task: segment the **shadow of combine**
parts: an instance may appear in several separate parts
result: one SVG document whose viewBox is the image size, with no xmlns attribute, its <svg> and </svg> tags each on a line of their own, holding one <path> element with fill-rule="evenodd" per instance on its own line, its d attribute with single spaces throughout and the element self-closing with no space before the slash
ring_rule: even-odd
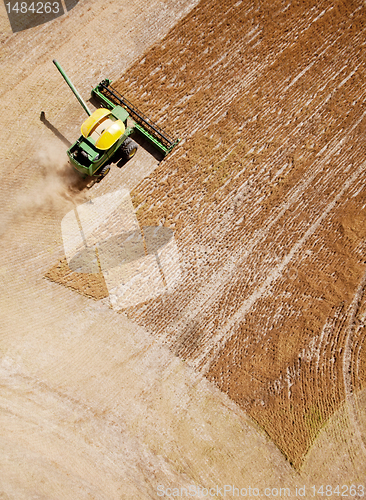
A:
<svg viewBox="0 0 366 500">
<path fill-rule="evenodd" d="M 90 177 L 84 178 L 69 165 L 71 167 L 63 171 L 58 173 L 59 177 L 63 180 L 64 184 L 68 187 L 70 194 L 68 195 L 77 194 L 82 191 L 86 188 L 88 188 L 91 183 L 93 186 L 96 180 Z M 40 115 L 40 120 L 62 143 L 68 148 L 73 144 L 64 136 L 59 132 L 57 128 L 52 125 L 47 119 L 43 110 Z"/>
<path fill-rule="evenodd" d="M 163 153 L 162 153 L 158 150 L 146 139 L 141 135 L 137 133 L 135 133 L 131 136 L 135 142 L 141 147 L 154 157 L 157 161 L 161 162 L 164 158 L 165 157 Z"/>
<path fill-rule="evenodd" d="M 68 139 L 59 132 L 59 130 L 50 123 L 45 116 L 45 112 L 43 110 L 40 115 L 40 120 L 51 132 L 69 148 L 72 144 Z"/>
</svg>

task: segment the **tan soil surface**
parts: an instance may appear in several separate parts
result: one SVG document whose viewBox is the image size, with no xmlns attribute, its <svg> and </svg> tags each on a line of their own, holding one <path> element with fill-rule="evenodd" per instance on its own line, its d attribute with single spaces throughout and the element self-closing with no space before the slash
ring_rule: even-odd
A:
<svg viewBox="0 0 366 500">
<path fill-rule="evenodd" d="M 12 35 L 1 4 L 1 170 L 1 262 L 0 421 L 0 497 L 6 499 L 158 499 L 157 487 L 213 487 L 233 484 L 240 488 L 291 488 L 306 485 L 306 498 L 311 498 L 311 484 L 361 484 L 366 468 L 365 433 L 365 236 L 364 110 L 365 5 L 361 2 L 272 2 L 160 1 L 119 3 L 94 0 L 80 2 L 69 14 L 48 24 Z M 163 224 L 173 228 L 182 258 L 183 282 L 171 293 L 117 315 L 110 307 L 101 276 L 72 274 L 65 266 L 60 222 L 73 205 L 122 187 L 131 189 L 141 226 Z M 122 170 L 114 167 L 106 180 L 79 194 L 75 180 L 65 169 L 65 143 L 77 137 L 84 114 L 51 63 L 57 57 L 85 99 L 93 86 L 106 76 L 116 80 L 120 90 L 184 141 L 161 165 L 143 150 Z M 38 119 L 42 110 L 46 113 L 48 127 Z"/>
</svg>

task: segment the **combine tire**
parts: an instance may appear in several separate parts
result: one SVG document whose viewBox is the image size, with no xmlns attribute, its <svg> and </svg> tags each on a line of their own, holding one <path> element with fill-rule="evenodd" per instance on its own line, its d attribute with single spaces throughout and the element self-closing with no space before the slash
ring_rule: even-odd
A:
<svg viewBox="0 0 366 500">
<path fill-rule="evenodd" d="M 110 165 L 106 165 L 102 168 L 101 173 L 101 178 L 105 177 L 109 172 L 111 168 Z"/>
<path fill-rule="evenodd" d="M 123 159 L 127 161 L 133 157 L 136 154 L 138 147 L 137 143 L 130 138 L 127 138 L 123 143 L 121 147 Z"/>
</svg>

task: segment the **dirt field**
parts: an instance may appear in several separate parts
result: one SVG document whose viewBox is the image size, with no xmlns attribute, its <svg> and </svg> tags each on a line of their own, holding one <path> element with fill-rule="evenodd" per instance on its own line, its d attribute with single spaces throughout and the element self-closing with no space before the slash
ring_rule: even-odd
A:
<svg viewBox="0 0 366 500">
<path fill-rule="evenodd" d="M 312 498 L 311 485 L 365 485 L 366 455 L 366 383 L 365 324 L 366 317 L 365 64 L 365 2 L 359 1 L 233 1 L 201 0 L 117 3 L 84 0 L 61 19 L 12 35 L 1 5 L 2 186 L 0 192 L 3 209 L 1 221 L 1 306 L 0 499 L 83 498 L 127 499 L 158 498 L 157 487 L 214 487 L 232 484 L 240 488 L 290 488 L 292 498 L 296 487 L 306 485 L 306 498 Z M 173 292 L 118 313 L 111 309 L 103 276 L 73 273 L 64 261 L 60 220 L 76 204 L 123 187 L 130 188 L 140 226 L 159 225 L 172 228 L 180 251 L 183 277 Z M 84 97 L 101 78 L 110 77 L 123 94 L 183 141 L 161 164 L 143 150 L 123 169 L 114 168 L 105 180 L 88 191 L 67 190 L 73 180 L 65 171 L 65 143 L 77 137 L 84 113 L 51 63 L 57 57 Z M 44 110 L 48 126 L 38 118 Z"/>
<path fill-rule="evenodd" d="M 163 122 L 187 140 L 177 152 L 134 191 L 141 223 L 163 223 L 175 228 L 186 262 L 186 279 L 174 294 L 129 312 L 130 316 L 161 338 L 177 354 L 212 380 L 264 428 L 294 465 L 298 468 L 321 427 L 349 394 L 365 388 L 364 316 L 366 312 L 363 286 L 365 269 L 365 147 L 363 139 L 365 130 L 365 5 L 361 2 L 275 2 L 265 9 L 253 2 L 201 2 L 168 36 L 119 81 L 120 89 L 128 89 L 132 99 L 159 115 Z M 345 387 L 345 373 L 351 372 Z"/>
</svg>

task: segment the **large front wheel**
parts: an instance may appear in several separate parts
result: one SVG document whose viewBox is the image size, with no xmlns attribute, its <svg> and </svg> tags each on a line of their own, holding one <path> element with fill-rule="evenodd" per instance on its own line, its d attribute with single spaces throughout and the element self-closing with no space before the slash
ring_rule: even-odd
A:
<svg viewBox="0 0 366 500">
<path fill-rule="evenodd" d="M 121 147 L 122 155 L 123 159 L 127 161 L 131 159 L 136 153 L 138 148 L 138 144 L 130 138 L 127 138 L 123 143 Z"/>
</svg>

